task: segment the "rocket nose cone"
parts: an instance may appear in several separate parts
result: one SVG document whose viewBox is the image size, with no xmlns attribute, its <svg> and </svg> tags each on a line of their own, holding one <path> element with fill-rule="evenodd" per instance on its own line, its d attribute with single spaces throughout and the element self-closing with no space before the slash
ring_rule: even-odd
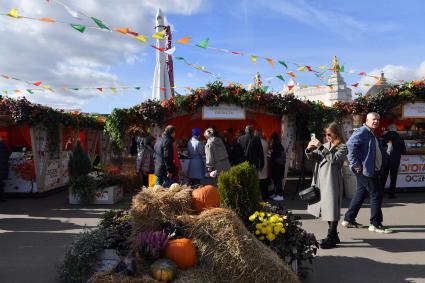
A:
<svg viewBox="0 0 425 283">
<path fill-rule="evenodd" d="M 156 20 L 158 21 L 163 19 L 163 13 L 161 9 L 159 8 L 158 8 L 156 16 Z"/>
</svg>

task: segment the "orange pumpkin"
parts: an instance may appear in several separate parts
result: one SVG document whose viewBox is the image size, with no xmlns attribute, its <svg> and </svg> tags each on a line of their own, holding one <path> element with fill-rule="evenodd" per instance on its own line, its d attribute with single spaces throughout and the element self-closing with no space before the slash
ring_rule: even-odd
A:
<svg viewBox="0 0 425 283">
<path fill-rule="evenodd" d="M 220 196 L 218 191 L 215 187 L 211 185 L 208 185 L 203 187 L 196 189 L 192 191 L 192 205 L 195 211 L 200 212 L 201 212 L 207 209 L 212 208 L 219 207 L 220 205 Z"/>
<path fill-rule="evenodd" d="M 165 258 L 169 259 L 176 263 L 177 267 L 182 269 L 186 269 L 194 266 L 196 262 L 196 249 L 191 239 L 186 238 L 182 238 L 178 239 L 170 240 L 167 244 L 164 254 Z"/>
</svg>

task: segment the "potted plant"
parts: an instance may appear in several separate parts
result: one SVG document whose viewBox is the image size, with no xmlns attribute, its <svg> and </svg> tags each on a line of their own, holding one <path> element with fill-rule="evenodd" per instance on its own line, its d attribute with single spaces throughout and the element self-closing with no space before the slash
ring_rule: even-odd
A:
<svg viewBox="0 0 425 283">
<path fill-rule="evenodd" d="M 69 200 L 70 204 L 88 204 L 93 202 L 96 194 L 97 188 L 96 179 L 89 175 L 83 175 L 72 181 L 70 188 Z"/>
</svg>

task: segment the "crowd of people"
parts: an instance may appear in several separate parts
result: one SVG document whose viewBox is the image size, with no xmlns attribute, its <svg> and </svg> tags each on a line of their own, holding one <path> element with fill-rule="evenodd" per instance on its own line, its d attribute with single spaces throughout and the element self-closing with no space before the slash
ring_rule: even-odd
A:
<svg viewBox="0 0 425 283">
<path fill-rule="evenodd" d="M 342 166 L 344 161 L 348 159 L 349 167 L 355 174 L 357 183 L 356 191 L 342 222 L 342 226 L 348 228 L 363 228 L 364 226 L 355 221 L 361 206 L 368 195 L 370 199 L 371 209 L 370 223 L 367 229 L 372 232 L 383 233 L 392 233 L 392 230 L 383 225 L 382 201 L 385 185 L 389 174 L 391 179 L 390 183 L 389 196 L 394 197 L 398 171 L 401 155 L 406 153 L 406 148 L 403 140 L 397 133 L 394 125 L 390 125 L 386 134 L 378 139 L 376 132 L 380 122 L 380 116 L 376 113 L 369 113 L 363 126 L 354 131 L 346 144 L 340 128 L 336 123 L 329 124 L 324 130 L 325 139 L 324 143 L 313 137 L 309 143 L 305 151 L 307 158 L 315 161 L 312 184 L 320 188 L 320 200 L 308 205 L 308 211 L 313 215 L 327 222 L 329 226 L 327 237 L 321 241 L 321 247 L 327 249 L 336 247 L 340 242 L 338 235 L 337 228 L 340 217 L 343 188 Z"/>
<path fill-rule="evenodd" d="M 168 187 L 173 183 L 179 183 L 182 172 L 182 166 L 180 160 L 180 155 L 186 155 L 189 160 L 188 170 L 185 174 L 193 187 L 199 186 L 204 179 L 216 179 L 221 172 L 229 170 L 231 166 L 234 166 L 246 161 L 256 168 L 260 181 L 261 193 L 264 200 L 270 198 L 276 201 L 283 201 L 283 182 L 286 160 L 286 153 L 282 145 L 279 134 L 275 132 L 271 136 L 270 142 L 267 141 L 261 129 L 255 129 L 251 124 L 239 131 L 237 136 L 232 138 L 233 129 L 228 129 L 220 133 L 215 128 L 209 128 L 203 132 L 198 128 L 192 128 L 192 137 L 186 142 L 175 142 L 175 136 L 176 128 L 170 125 L 165 128 L 162 134 L 155 142 L 152 136 L 136 137 L 134 147 L 137 155 L 136 162 L 136 169 L 146 187 L 148 183 L 148 173 L 154 173 L 156 177 L 156 184 Z M 273 184 L 273 192 L 268 190 Z"/>
</svg>

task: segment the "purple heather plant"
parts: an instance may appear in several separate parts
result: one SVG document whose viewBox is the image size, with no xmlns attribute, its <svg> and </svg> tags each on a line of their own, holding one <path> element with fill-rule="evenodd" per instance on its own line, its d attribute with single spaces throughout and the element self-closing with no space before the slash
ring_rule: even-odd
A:
<svg viewBox="0 0 425 283">
<path fill-rule="evenodd" d="M 137 247 L 140 254 L 141 255 L 149 259 L 157 259 L 161 257 L 168 242 L 170 235 L 163 231 L 143 231 L 138 234 L 136 240 Z"/>
</svg>

